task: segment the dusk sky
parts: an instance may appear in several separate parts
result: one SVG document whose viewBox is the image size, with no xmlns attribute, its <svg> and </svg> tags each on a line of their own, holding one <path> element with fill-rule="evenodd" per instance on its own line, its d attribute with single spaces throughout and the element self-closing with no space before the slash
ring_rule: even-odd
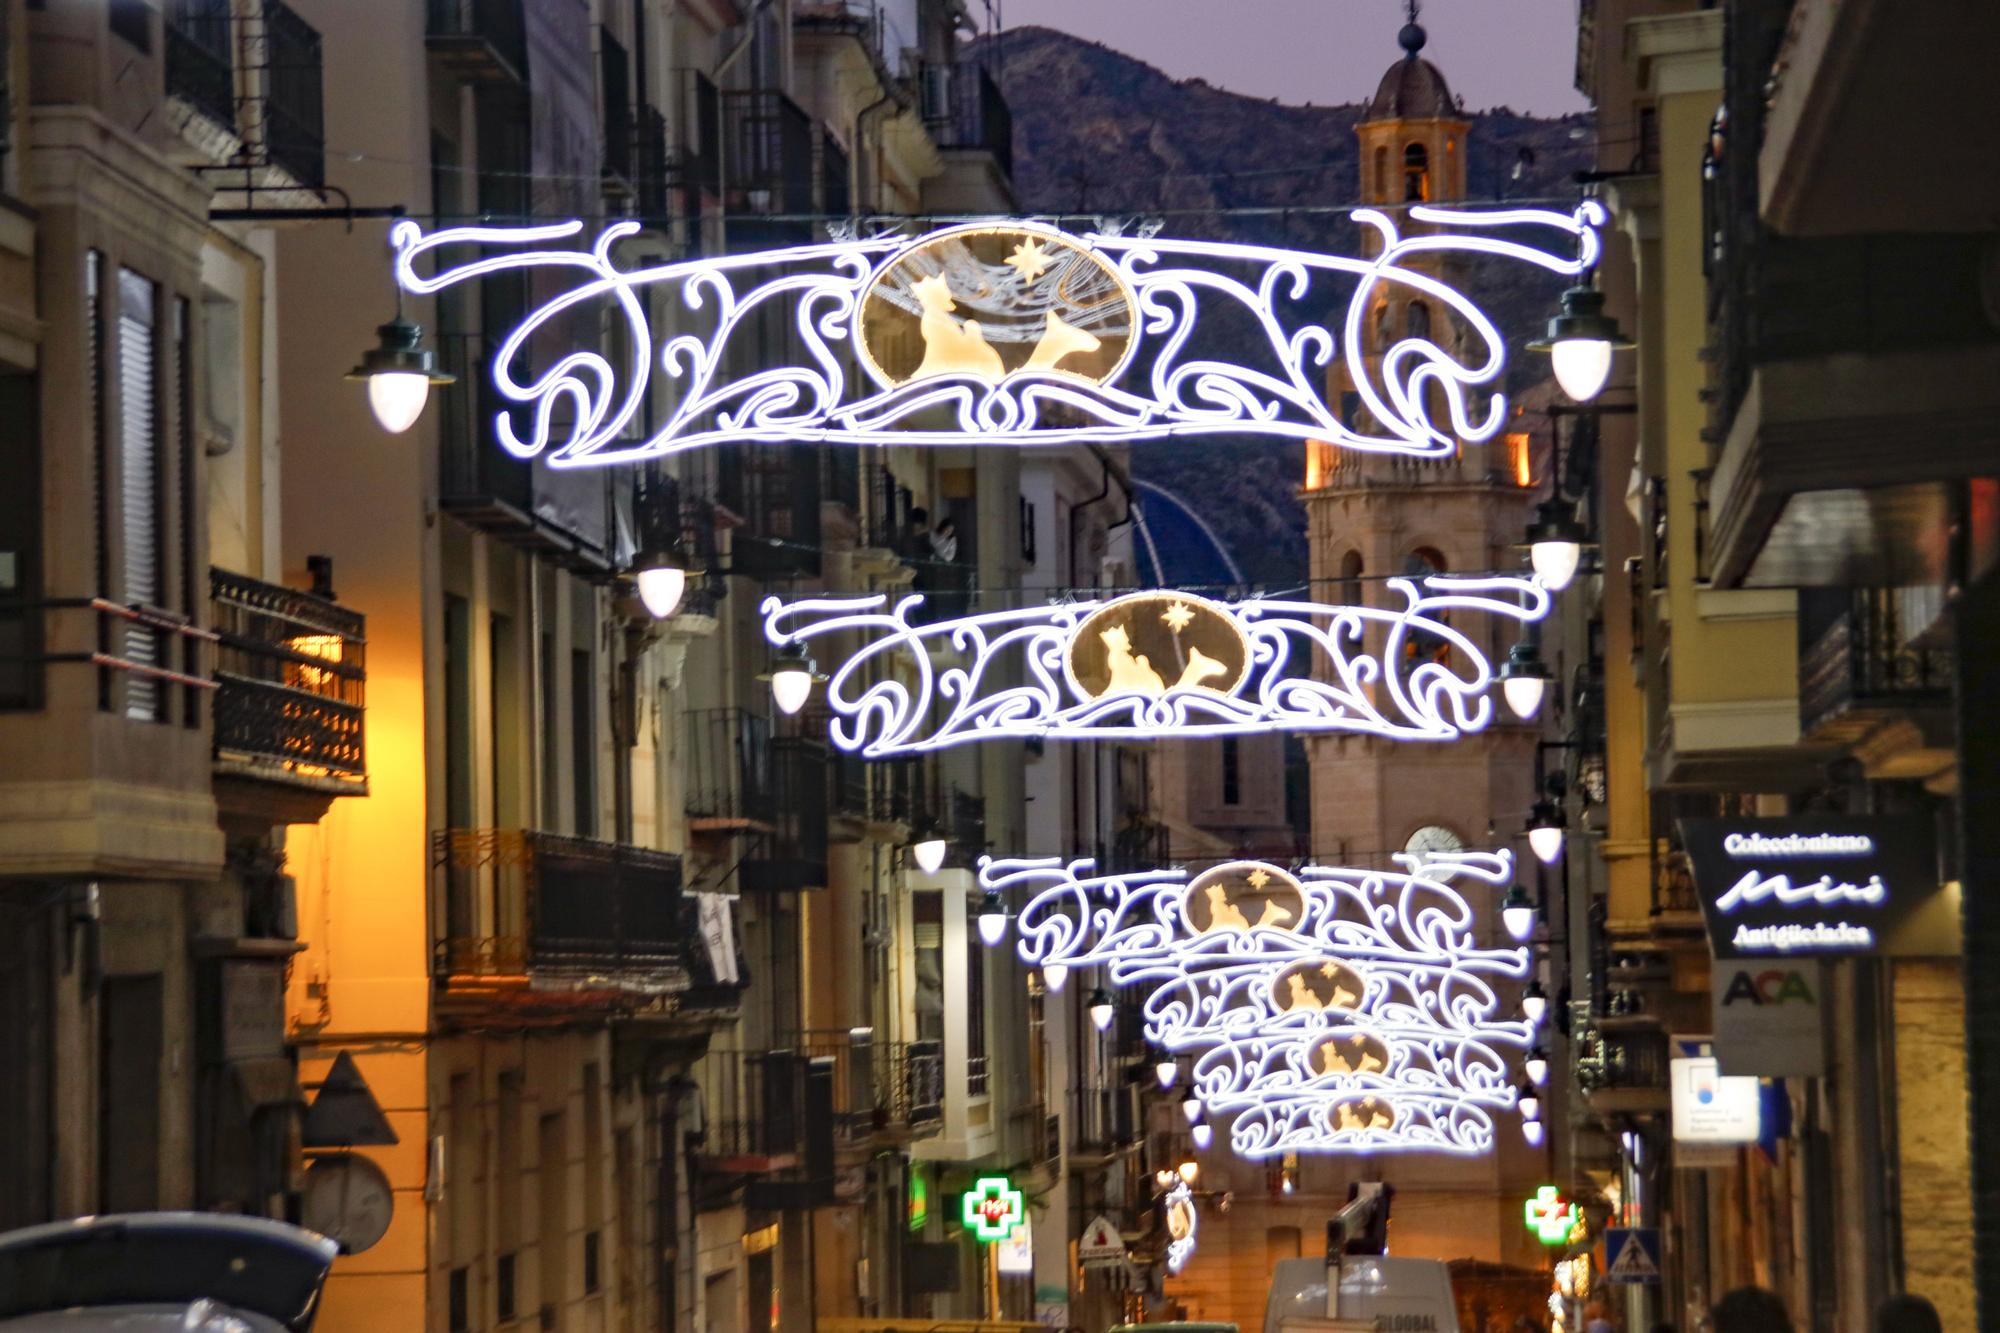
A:
<svg viewBox="0 0 2000 1333">
<path fill-rule="evenodd" d="M 1175 78 L 1199 77 L 1230 91 L 1298 104 L 1365 101 L 1385 68 L 1399 54 L 1395 39 L 1405 11 L 1401 0 L 998 0 L 1005 27 L 1043 25 L 1089 38 L 1153 64 Z M 1587 104 L 1571 86 L 1576 34 L 1576 0 L 1426 0 L 1420 19 L 1430 35 L 1425 54 L 1443 70 L 1453 90 L 1473 111 L 1500 105 L 1543 115 L 1582 111 Z"/>
</svg>

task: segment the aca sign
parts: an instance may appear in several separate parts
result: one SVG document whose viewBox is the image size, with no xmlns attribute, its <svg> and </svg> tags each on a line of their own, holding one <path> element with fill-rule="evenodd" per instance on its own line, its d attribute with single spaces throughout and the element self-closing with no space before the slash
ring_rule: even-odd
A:
<svg viewBox="0 0 2000 1333">
<path fill-rule="evenodd" d="M 1941 898 L 1929 821 L 1910 817 L 1802 817 L 1782 819 L 1687 819 L 1680 826 L 1717 960 L 1774 959 L 1853 955 L 1956 953 L 1951 906 Z"/>
</svg>

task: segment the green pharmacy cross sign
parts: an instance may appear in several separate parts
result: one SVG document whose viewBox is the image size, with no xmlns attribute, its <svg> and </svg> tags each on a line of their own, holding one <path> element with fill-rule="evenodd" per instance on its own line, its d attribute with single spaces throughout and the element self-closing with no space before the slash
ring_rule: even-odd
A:
<svg viewBox="0 0 2000 1333">
<path fill-rule="evenodd" d="M 1525 1225 L 1545 1245 L 1558 1245 L 1567 1242 L 1576 1222 L 1575 1205 L 1561 1197 L 1555 1185 L 1544 1185 L 1539 1188 L 1535 1196 L 1526 1201 L 1524 1209 Z"/>
<path fill-rule="evenodd" d="M 983 1242 L 997 1242 L 1007 1239 L 1025 1220 L 1025 1202 L 1023 1193 L 1004 1177 L 988 1177 L 979 1179 L 962 1197 L 962 1218 L 964 1226 Z"/>
</svg>

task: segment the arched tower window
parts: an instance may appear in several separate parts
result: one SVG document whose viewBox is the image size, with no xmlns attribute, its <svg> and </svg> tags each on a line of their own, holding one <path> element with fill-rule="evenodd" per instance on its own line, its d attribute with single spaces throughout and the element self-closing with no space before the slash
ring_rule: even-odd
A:
<svg viewBox="0 0 2000 1333">
<path fill-rule="evenodd" d="M 1431 335 L 1431 321 L 1430 308 L 1426 302 L 1419 300 L 1409 302 L 1406 313 L 1406 333 L 1409 338 L 1429 339 Z"/>
<path fill-rule="evenodd" d="M 1386 146 L 1377 146 L 1374 155 L 1374 165 L 1372 185 L 1376 200 L 1387 202 L 1391 197 L 1391 184 L 1389 154 Z"/>
<path fill-rule="evenodd" d="M 1434 574 L 1441 574 L 1447 571 L 1448 565 L 1443 554 L 1433 547 L 1423 546 L 1411 550 L 1405 565 L 1405 575 L 1412 577 L 1422 577 Z"/>
<path fill-rule="evenodd" d="M 1404 164 L 1405 202 L 1427 202 L 1431 196 L 1428 154 L 1423 144 L 1412 142 L 1404 149 Z"/>
<path fill-rule="evenodd" d="M 1385 301 L 1377 304 L 1375 309 L 1373 346 L 1370 350 L 1377 354 L 1386 350 L 1390 339 L 1391 321 L 1389 304 Z"/>
<path fill-rule="evenodd" d="M 1341 559 L 1339 592 L 1341 604 L 1349 606 L 1362 605 L 1362 591 L 1363 557 L 1359 551 L 1350 549 Z"/>
<path fill-rule="evenodd" d="M 1421 629 L 1415 629 L 1404 638 L 1398 666 L 1403 679 L 1408 679 L 1415 669 L 1425 664 L 1448 664 L 1450 657 L 1450 643 L 1442 635 Z M 1404 573 L 1407 578 L 1418 579 L 1446 572 L 1448 567 L 1444 556 L 1437 549 L 1426 546 L 1414 548 L 1405 559 Z M 1436 620 L 1449 624 L 1449 612 L 1441 610 L 1434 613 Z"/>
</svg>

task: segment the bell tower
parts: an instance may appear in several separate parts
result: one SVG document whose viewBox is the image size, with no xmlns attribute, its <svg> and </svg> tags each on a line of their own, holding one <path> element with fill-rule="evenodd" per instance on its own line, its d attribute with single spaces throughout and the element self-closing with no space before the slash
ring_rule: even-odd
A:
<svg viewBox="0 0 2000 1333">
<path fill-rule="evenodd" d="M 1425 459 L 1353 450 L 1320 441 L 1308 446 L 1304 490 L 1313 596 L 1320 601 L 1400 608 L 1404 601 L 1382 582 L 1386 577 L 1520 569 L 1520 543 L 1534 495 L 1527 435 L 1504 431 L 1490 440 Z M 1324 864 L 1394 868 L 1389 856 L 1401 851 L 1512 848 L 1523 861 L 1516 873 L 1532 886 L 1533 862 L 1519 836 L 1531 807 L 1537 731 L 1517 722 L 1499 700 L 1489 729 L 1448 743 L 1397 741 L 1368 736 L 1317 736 L 1308 740 L 1314 860 Z M 1521 1201 L 1532 1194 L 1547 1160 L 1511 1124 L 1501 1126 L 1495 1153 L 1471 1160 L 1404 1154 L 1393 1160 L 1336 1159 L 1332 1167 L 1354 1179 L 1391 1179 L 1398 1184 L 1397 1230 L 1408 1253 L 1463 1255 L 1533 1265 L 1539 1259 L 1520 1222 Z M 1410 213 L 1414 207 L 1464 202 L 1470 124 L 1438 68 L 1422 56 L 1427 37 L 1412 7 L 1398 40 L 1404 54 L 1386 71 L 1356 131 L 1361 151 L 1357 200 L 1388 215 L 1405 237 L 1433 230 Z M 1460 357 L 1468 335 L 1446 305 L 1405 283 L 1388 282 L 1373 292 L 1358 364 L 1341 359 L 1328 374 L 1329 405 L 1346 426 L 1362 435 L 1381 433 L 1355 388 L 1359 376 L 1380 387 L 1383 354 L 1406 339 L 1425 339 Z M 1418 253 L 1402 266 L 1463 290 L 1459 262 L 1447 253 Z M 1465 623 L 1495 664 L 1503 659 L 1518 626 Z M 1501 945 L 1496 895 L 1472 903 L 1494 945 Z M 1428 417 L 1448 432 L 1450 416 L 1433 400 Z M 1422 1212 L 1402 1205 L 1412 1195 L 1428 1200 Z"/>
</svg>

